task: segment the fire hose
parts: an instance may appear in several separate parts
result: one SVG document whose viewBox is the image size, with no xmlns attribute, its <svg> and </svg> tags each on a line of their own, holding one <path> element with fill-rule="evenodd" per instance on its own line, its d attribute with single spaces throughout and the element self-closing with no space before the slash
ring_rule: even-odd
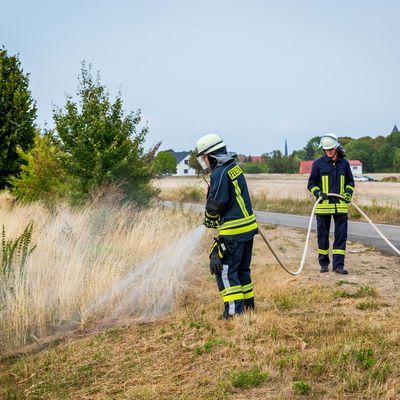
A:
<svg viewBox="0 0 400 400">
<path fill-rule="evenodd" d="M 310 218 L 305 245 L 301 262 L 299 267 L 296 271 L 292 271 L 287 268 L 279 258 L 273 249 L 268 240 L 263 230 L 259 228 L 259 232 L 262 238 L 266 244 L 281 267 L 288 273 L 293 276 L 297 276 L 302 272 L 305 262 L 306 254 L 308 249 L 308 245 L 311 231 L 312 224 L 315 213 L 316 207 L 323 198 L 318 198 L 313 207 Z M 395 247 L 384 235 L 373 222 L 358 205 L 352 202 L 352 206 L 354 206 L 359 213 L 368 221 L 375 230 L 388 245 L 393 249 L 395 253 L 400 256 L 400 250 Z M 335 197 L 343 199 L 343 196 L 335 193 L 328 193 L 327 195 L 331 197 Z"/>
</svg>

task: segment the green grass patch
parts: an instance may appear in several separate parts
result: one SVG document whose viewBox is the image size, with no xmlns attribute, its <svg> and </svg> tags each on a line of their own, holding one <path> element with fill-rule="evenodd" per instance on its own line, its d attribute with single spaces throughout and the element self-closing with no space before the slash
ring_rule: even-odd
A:
<svg viewBox="0 0 400 400">
<path fill-rule="evenodd" d="M 356 292 L 352 293 L 344 290 L 339 290 L 334 292 L 334 296 L 338 298 L 354 298 L 377 297 L 378 295 L 375 289 L 368 286 L 364 286 L 359 288 Z"/>
<path fill-rule="evenodd" d="M 297 381 L 293 382 L 293 390 L 295 394 L 300 395 L 306 395 L 310 393 L 311 391 L 311 385 L 303 381 Z"/>
<path fill-rule="evenodd" d="M 249 370 L 241 371 L 237 372 L 233 372 L 231 376 L 231 382 L 234 387 L 239 388 L 246 388 L 259 386 L 269 378 L 268 372 L 261 372 L 258 366 L 254 366 Z"/>
<path fill-rule="evenodd" d="M 375 302 L 371 301 L 363 301 L 365 302 L 360 302 L 360 303 L 356 305 L 356 309 L 361 310 L 375 310 L 379 309 L 380 305 Z"/>
</svg>

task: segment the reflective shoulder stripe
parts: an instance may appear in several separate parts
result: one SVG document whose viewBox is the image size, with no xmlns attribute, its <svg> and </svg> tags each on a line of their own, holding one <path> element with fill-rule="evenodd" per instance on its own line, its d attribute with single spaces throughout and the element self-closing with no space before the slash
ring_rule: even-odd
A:
<svg viewBox="0 0 400 400">
<path fill-rule="evenodd" d="M 241 190 L 239 186 L 239 184 L 237 180 L 232 181 L 232 182 L 235 188 L 236 198 L 237 201 L 242 212 L 245 218 L 249 216 L 249 214 L 246 208 L 244 200 L 241 194 Z"/>
</svg>

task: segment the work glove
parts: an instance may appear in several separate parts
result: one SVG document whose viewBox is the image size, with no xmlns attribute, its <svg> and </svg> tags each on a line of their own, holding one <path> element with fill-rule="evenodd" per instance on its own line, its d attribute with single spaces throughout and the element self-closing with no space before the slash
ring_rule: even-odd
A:
<svg viewBox="0 0 400 400">
<path fill-rule="evenodd" d="M 221 260 L 217 252 L 213 252 L 210 256 L 210 269 L 211 275 L 217 274 L 221 274 L 223 268 Z"/>
<path fill-rule="evenodd" d="M 218 227 L 218 222 L 216 220 L 212 220 L 205 216 L 203 224 L 208 228 L 217 229 Z"/>
<path fill-rule="evenodd" d="M 205 215 L 203 224 L 208 228 L 217 229 L 218 227 L 218 221 L 219 217 L 217 214 L 215 217 L 210 215 L 205 212 Z"/>
<path fill-rule="evenodd" d="M 328 200 L 329 198 L 327 194 L 323 192 L 322 192 L 319 190 L 318 189 L 315 193 L 315 196 L 317 200 L 320 198 L 321 198 L 321 201 Z"/>
<path fill-rule="evenodd" d="M 346 203 L 350 203 L 352 198 L 352 195 L 350 193 L 346 192 L 343 194 L 343 198 Z"/>
</svg>

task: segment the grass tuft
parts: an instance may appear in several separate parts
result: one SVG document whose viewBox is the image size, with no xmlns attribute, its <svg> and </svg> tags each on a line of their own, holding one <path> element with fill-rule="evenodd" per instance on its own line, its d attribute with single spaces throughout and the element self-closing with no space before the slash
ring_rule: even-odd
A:
<svg viewBox="0 0 400 400">
<path fill-rule="evenodd" d="M 297 381 L 293 382 L 293 390 L 295 394 L 300 395 L 308 395 L 311 391 L 311 385 L 305 382 L 300 380 L 301 381 Z"/>
<path fill-rule="evenodd" d="M 259 386 L 268 379 L 269 375 L 267 372 L 261 372 L 258 366 L 254 366 L 249 370 L 240 371 L 236 372 L 233 372 L 231 376 L 231 382 L 234 387 L 241 388 L 247 388 Z"/>
</svg>

